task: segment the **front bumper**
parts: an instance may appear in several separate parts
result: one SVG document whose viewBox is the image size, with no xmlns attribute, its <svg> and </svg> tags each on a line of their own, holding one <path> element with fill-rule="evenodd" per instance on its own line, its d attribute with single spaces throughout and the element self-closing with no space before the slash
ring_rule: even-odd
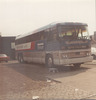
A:
<svg viewBox="0 0 96 100">
<path fill-rule="evenodd" d="M 92 56 L 88 56 L 86 57 L 78 58 L 66 59 L 60 59 L 60 65 L 68 65 L 72 64 L 79 63 L 91 62 L 93 59 L 93 57 Z"/>
</svg>

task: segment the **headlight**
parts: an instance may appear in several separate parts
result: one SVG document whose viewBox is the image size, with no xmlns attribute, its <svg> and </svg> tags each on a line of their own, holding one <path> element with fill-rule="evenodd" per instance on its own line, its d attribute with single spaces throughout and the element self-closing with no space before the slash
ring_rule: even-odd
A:
<svg viewBox="0 0 96 100">
<path fill-rule="evenodd" d="M 88 56 L 92 55 L 90 53 L 86 53 L 87 57 Z"/>
<path fill-rule="evenodd" d="M 68 57 L 67 54 L 62 54 L 62 58 L 67 58 Z"/>
</svg>

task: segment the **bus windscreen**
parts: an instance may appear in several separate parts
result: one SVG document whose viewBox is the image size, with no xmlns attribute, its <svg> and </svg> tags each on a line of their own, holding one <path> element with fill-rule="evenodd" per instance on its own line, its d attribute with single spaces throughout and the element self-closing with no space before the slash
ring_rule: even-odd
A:
<svg viewBox="0 0 96 100">
<path fill-rule="evenodd" d="M 66 26 L 68 27 L 62 26 L 59 33 L 59 38 L 62 40 L 72 40 L 76 39 L 74 40 L 79 39 L 89 39 L 89 36 L 88 31 L 86 26 L 75 26 L 77 27 L 73 26 L 68 26 L 70 27 Z"/>
</svg>

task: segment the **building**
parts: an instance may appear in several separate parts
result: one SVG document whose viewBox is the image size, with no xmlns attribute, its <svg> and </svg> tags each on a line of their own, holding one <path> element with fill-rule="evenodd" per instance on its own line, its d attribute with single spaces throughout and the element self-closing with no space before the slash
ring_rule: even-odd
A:
<svg viewBox="0 0 96 100">
<path fill-rule="evenodd" d="M 11 59 L 15 59 L 15 37 L 10 36 L 12 37 L 4 37 L 0 36 L 0 53 L 2 53 L 7 54 L 10 58 Z"/>
<path fill-rule="evenodd" d="M 96 31 L 93 33 L 95 34 L 90 36 L 91 40 L 91 44 L 94 45 L 95 44 L 96 46 Z"/>
<path fill-rule="evenodd" d="M 96 41 L 96 30 L 94 33 L 94 38 Z"/>
</svg>

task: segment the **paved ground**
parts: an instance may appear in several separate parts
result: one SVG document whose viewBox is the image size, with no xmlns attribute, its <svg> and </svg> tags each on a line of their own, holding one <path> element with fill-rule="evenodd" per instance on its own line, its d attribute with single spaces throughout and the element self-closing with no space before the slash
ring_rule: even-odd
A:
<svg viewBox="0 0 96 100">
<path fill-rule="evenodd" d="M 87 90 L 85 91 L 89 91 L 96 92 L 96 61 L 95 60 L 91 63 L 87 63 L 82 65 L 81 68 L 77 69 L 72 69 L 71 71 L 69 70 L 64 71 L 66 72 L 62 71 L 59 71 L 59 73 L 51 75 L 49 75 L 47 76 L 53 79 L 58 81 L 63 82 L 70 85 L 72 84 L 72 86 L 82 89 Z M 61 69 L 59 70 L 61 70 L 65 69 L 63 68 Z"/>
<path fill-rule="evenodd" d="M 59 72 L 57 73 L 49 73 L 47 69 L 43 66 L 45 65 L 31 64 L 20 64 L 16 61 L 11 61 L 8 63 L 0 63 L 0 100 L 33 100 L 31 99 L 35 96 L 39 96 L 40 100 L 53 100 L 72 99 L 96 99 L 96 62 L 95 60 L 91 63 L 89 63 L 83 64 L 81 68 L 77 69 L 70 69 L 71 66 L 61 67 L 58 68 Z M 51 79 L 53 80 L 48 80 Z"/>
<path fill-rule="evenodd" d="M 9 100 L 13 97 L 19 93 L 21 96 L 23 93 L 24 92 L 33 90 L 40 89 L 43 87 L 46 87 L 47 86 L 46 77 L 45 79 L 46 69 L 42 67 L 44 66 L 39 65 L 25 64 L 20 64 L 16 61 L 11 61 L 7 63 L 0 63 L 0 100 Z M 15 99 L 15 100 L 19 100 L 17 99 L 18 97 L 18 95 Z"/>
</svg>

